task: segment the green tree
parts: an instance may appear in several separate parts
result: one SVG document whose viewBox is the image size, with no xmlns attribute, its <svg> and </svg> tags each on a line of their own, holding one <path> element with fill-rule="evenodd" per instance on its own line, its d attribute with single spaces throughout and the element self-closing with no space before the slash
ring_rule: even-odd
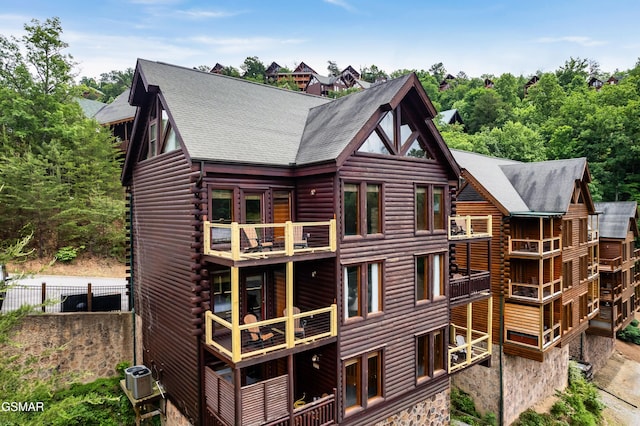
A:
<svg viewBox="0 0 640 426">
<path fill-rule="evenodd" d="M 386 73 L 375 65 L 372 65 L 368 67 L 361 68 L 360 72 L 362 80 L 372 83 L 377 81 L 381 79 L 386 79 L 387 77 Z"/>
<path fill-rule="evenodd" d="M 477 140 L 474 144 L 486 146 L 490 155 L 498 157 L 527 162 L 546 160 L 544 141 L 540 134 L 520 123 L 510 121 L 500 128 L 485 129 L 476 135 Z"/>
<path fill-rule="evenodd" d="M 124 236 L 123 223 L 124 208 L 123 195 L 118 179 L 120 170 L 115 142 L 109 130 L 84 117 L 78 104 L 72 99 L 79 94 L 79 88 L 71 86 L 71 57 L 62 52 L 66 44 L 60 38 L 62 31 L 59 20 L 55 17 L 42 23 L 35 21 L 25 27 L 26 35 L 20 40 L 0 37 L 0 55 L 3 59 L 0 74 L 0 184 L 5 186 L 0 195 L 0 240 L 13 240 L 26 233 L 34 233 L 33 244 L 41 255 L 53 253 L 58 247 L 72 245 L 88 245 L 94 253 L 109 254 L 122 253 Z"/>
<path fill-rule="evenodd" d="M 328 75 L 331 76 L 336 76 L 340 75 L 340 70 L 338 67 L 336 62 L 334 61 L 330 61 L 329 59 L 327 69 L 329 73 Z"/>
<path fill-rule="evenodd" d="M 264 83 L 266 75 L 266 68 L 264 64 L 260 61 L 258 57 L 254 56 L 252 57 L 247 57 L 243 63 L 240 67 L 244 71 L 243 78 L 254 81 Z"/>
</svg>

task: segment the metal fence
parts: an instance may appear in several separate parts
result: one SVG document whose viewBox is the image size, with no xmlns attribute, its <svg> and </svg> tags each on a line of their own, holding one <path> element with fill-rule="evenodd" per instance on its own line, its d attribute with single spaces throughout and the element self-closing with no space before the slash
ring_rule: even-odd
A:
<svg viewBox="0 0 640 426">
<path fill-rule="evenodd" d="M 34 306 L 36 310 L 49 313 L 66 312 L 95 312 L 118 311 L 129 311 L 129 287 L 126 283 L 117 285 L 87 283 L 83 285 L 49 285 L 45 282 L 38 284 L 25 284 L 17 283 L 9 285 L 5 292 L 0 292 L 2 313 L 16 310 L 25 305 Z"/>
</svg>

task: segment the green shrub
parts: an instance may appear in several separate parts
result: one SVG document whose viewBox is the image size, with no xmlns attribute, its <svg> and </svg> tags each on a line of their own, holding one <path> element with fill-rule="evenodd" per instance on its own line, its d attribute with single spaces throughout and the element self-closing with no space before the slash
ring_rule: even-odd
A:
<svg viewBox="0 0 640 426">
<path fill-rule="evenodd" d="M 630 324 L 630 325 L 634 327 L 638 327 L 638 326 L 640 323 L 637 319 L 633 319 Z"/>
<path fill-rule="evenodd" d="M 85 248 L 83 245 L 77 248 L 70 246 L 66 246 L 61 248 L 57 251 L 55 256 L 56 260 L 65 263 L 69 263 L 76 259 L 79 251 Z"/>
<path fill-rule="evenodd" d="M 623 341 L 632 343 L 640 345 L 640 330 L 637 326 L 630 325 L 625 328 L 617 333 L 617 338 Z"/>
</svg>

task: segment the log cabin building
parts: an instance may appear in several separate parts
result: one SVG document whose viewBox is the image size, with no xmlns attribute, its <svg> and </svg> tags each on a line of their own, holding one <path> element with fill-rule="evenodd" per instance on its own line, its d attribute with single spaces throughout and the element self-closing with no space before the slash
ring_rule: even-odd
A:
<svg viewBox="0 0 640 426">
<path fill-rule="evenodd" d="M 456 214 L 477 216 L 488 215 L 492 217 L 493 236 L 490 249 L 491 293 L 495 301 L 492 316 L 480 311 L 476 322 L 492 317 L 492 336 L 495 356 L 492 362 L 493 380 L 487 380 L 487 372 L 470 369 L 453 378 L 454 384 L 471 393 L 482 408 L 499 414 L 502 424 L 509 424 L 524 410 L 566 385 L 569 351 L 567 345 L 580 341 L 591 320 L 597 317 L 600 307 L 598 261 L 598 224 L 595 207 L 588 189 L 590 175 L 585 158 L 525 163 L 461 151 L 451 150 L 461 168 L 463 181 L 456 200 Z M 532 384 L 523 395 L 521 388 L 513 385 L 514 381 L 526 379 L 531 373 Z M 487 387 L 474 386 L 480 377 L 484 379 Z M 545 381 L 532 380 L 538 374 L 545 375 Z M 490 400 L 483 395 L 496 396 Z"/>
<path fill-rule="evenodd" d="M 600 307 L 598 315 L 591 320 L 587 333 L 606 337 L 615 338 L 617 332 L 628 326 L 639 306 L 640 288 L 640 249 L 636 248 L 635 241 L 639 237 L 637 204 L 634 200 L 625 202 L 602 202 L 594 204 L 599 214 L 599 241 Z"/>
<path fill-rule="evenodd" d="M 129 101 L 138 108 L 121 180 L 130 194 L 131 270 L 136 322 L 136 363 L 145 363 L 165 389 L 169 407 L 177 408 L 184 418 L 197 425 L 264 425 L 312 424 L 373 425 L 401 416 L 419 416 L 427 424 L 448 424 L 449 371 L 486 361 L 491 353 L 491 327 L 477 334 L 475 307 L 491 312 L 488 266 L 476 264 L 474 246 L 490 244 L 492 227 L 489 218 L 453 216 L 459 169 L 432 121 L 437 113 L 414 73 L 336 100 L 332 100 L 163 63 L 138 60 Z"/>
</svg>

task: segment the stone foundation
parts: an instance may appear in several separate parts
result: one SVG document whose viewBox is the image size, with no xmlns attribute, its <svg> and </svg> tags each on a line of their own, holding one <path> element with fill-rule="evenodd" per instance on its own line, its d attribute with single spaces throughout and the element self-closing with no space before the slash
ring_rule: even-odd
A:
<svg viewBox="0 0 640 426">
<path fill-rule="evenodd" d="M 166 400 L 165 409 L 165 414 L 162 418 L 162 426 L 193 426 L 187 419 L 180 411 L 170 400 Z"/>
<path fill-rule="evenodd" d="M 582 341 L 579 337 L 570 343 L 570 356 L 576 359 L 582 360 L 589 363 L 593 366 L 595 372 L 602 368 L 607 362 L 613 353 L 615 345 L 615 339 L 601 336 L 591 335 L 584 333 L 582 336 Z"/>
<path fill-rule="evenodd" d="M 410 408 L 388 417 L 383 421 L 379 422 L 374 426 L 413 426 L 420 425 L 443 426 L 450 424 L 450 418 L 449 414 L 450 406 L 450 391 L 448 389 L 437 394 L 422 402 L 418 403 Z"/>
<path fill-rule="evenodd" d="M 507 425 L 515 421 L 522 412 L 554 394 L 556 390 L 562 390 L 567 386 L 568 374 L 569 348 L 566 346 L 562 348 L 553 348 L 545 354 L 545 361 L 541 363 L 536 361 L 509 355 L 503 355 L 502 381 L 503 385 L 503 424 Z M 492 368 L 476 365 L 452 376 L 452 385 L 471 395 L 479 412 L 484 413 L 493 412 L 499 420 L 500 388 L 500 371 L 499 346 L 493 345 Z"/>
<path fill-rule="evenodd" d="M 117 374 L 115 368 L 118 363 L 125 361 L 131 363 L 133 355 L 132 334 L 132 315 L 128 312 L 98 312 L 86 313 L 64 313 L 33 315 L 27 316 L 15 327 L 14 332 L 10 337 L 11 343 L 2 348 L 0 356 L 19 355 L 23 365 L 30 364 L 38 367 L 32 371 L 33 378 L 48 379 L 54 374 L 60 374 L 66 380 L 76 380 L 87 383 L 101 377 L 110 377 Z"/>
</svg>

